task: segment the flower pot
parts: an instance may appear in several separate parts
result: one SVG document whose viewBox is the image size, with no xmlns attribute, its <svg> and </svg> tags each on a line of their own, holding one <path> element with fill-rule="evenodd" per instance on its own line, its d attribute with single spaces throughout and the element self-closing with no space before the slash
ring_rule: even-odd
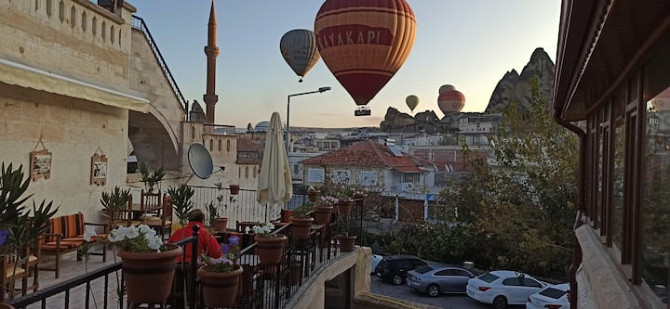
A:
<svg viewBox="0 0 670 309">
<path fill-rule="evenodd" d="M 14 307 L 9 304 L 4 303 L 0 303 L 0 309 L 13 309 L 16 307 Z"/>
<path fill-rule="evenodd" d="M 297 239 L 308 239 L 309 237 L 312 221 L 313 223 L 314 219 L 310 217 L 302 218 L 297 218 L 295 217 L 291 219 L 291 228 L 293 236 Z"/>
<path fill-rule="evenodd" d="M 288 210 L 282 209 L 281 212 L 281 222 L 288 223 L 286 222 L 291 222 L 291 219 L 293 215 L 293 211 L 292 210 Z"/>
<path fill-rule="evenodd" d="M 316 190 L 311 190 L 313 191 L 308 191 L 308 197 L 310 202 L 316 202 L 320 194 L 320 191 Z"/>
<path fill-rule="evenodd" d="M 283 255 L 283 249 L 287 240 L 287 236 L 282 235 L 278 237 L 276 236 L 265 237 L 257 236 L 255 238 L 256 244 L 256 251 L 259 256 L 260 264 L 278 264 L 281 262 Z"/>
<path fill-rule="evenodd" d="M 338 210 L 340 214 L 348 216 L 351 212 L 353 204 L 353 200 L 340 200 L 336 205 L 338 206 Z"/>
<path fill-rule="evenodd" d="M 241 275 L 243 272 L 242 266 L 236 269 L 228 272 L 216 272 L 208 271 L 204 265 L 197 271 L 197 276 L 201 283 L 204 304 L 209 308 L 228 307 L 232 307 L 235 302 Z"/>
<path fill-rule="evenodd" d="M 214 221 L 214 228 L 215 232 L 224 232 L 227 230 L 227 226 L 228 218 L 216 218 Z"/>
<path fill-rule="evenodd" d="M 354 251 L 355 247 L 355 244 L 356 236 L 342 235 L 338 235 L 338 239 L 340 246 L 340 250 L 343 252 L 350 252 Z"/>
<path fill-rule="evenodd" d="M 232 195 L 238 195 L 239 193 L 239 189 L 240 189 L 239 185 L 234 184 L 230 184 L 232 185 L 229 185 L 230 193 Z"/>
<path fill-rule="evenodd" d="M 314 215 L 315 221 L 319 224 L 324 225 L 329 223 L 333 207 L 334 206 L 315 206 L 314 209 Z"/>
<path fill-rule="evenodd" d="M 118 255 L 122 260 L 122 268 L 127 291 L 128 299 L 132 304 L 149 303 L 161 303 L 167 299 L 170 293 L 178 257 L 182 252 L 181 247 L 167 243 L 168 250 L 161 252 L 142 253 L 123 251 L 119 251 Z"/>
</svg>

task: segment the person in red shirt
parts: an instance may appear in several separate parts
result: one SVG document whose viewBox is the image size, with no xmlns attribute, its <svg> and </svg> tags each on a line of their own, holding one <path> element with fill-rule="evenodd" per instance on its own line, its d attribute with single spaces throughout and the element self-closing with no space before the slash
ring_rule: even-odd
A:
<svg viewBox="0 0 670 309">
<path fill-rule="evenodd" d="M 190 211 L 188 219 L 189 221 L 188 225 L 174 232 L 170 238 L 168 243 L 173 243 L 192 236 L 194 231 L 192 229 L 194 225 L 199 225 L 198 250 L 198 254 L 200 255 L 206 252 L 209 257 L 218 258 L 222 256 L 221 246 L 216 240 L 208 231 L 203 224 L 205 217 L 204 213 L 198 209 Z M 186 247 L 185 258 L 187 264 L 191 261 L 192 248 L 192 244 L 188 243 Z M 178 262 L 182 262 L 182 255 L 178 255 Z"/>
</svg>

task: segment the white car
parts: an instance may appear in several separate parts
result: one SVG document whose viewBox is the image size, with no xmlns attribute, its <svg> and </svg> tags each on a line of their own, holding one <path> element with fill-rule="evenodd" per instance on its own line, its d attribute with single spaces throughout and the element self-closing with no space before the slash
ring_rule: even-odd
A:
<svg viewBox="0 0 670 309">
<path fill-rule="evenodd" d="M 371 273 L 374 273 L 376 268 L 379 263 L 383 258 L 383 256 L 375 254 L 373 254 L 371 260 Z"/>
<path fill-rule="evenodd" d="M 554 309 L 569 309 L 570 305 L 568 297 L 569 291 L 569 283 L 548 286 L 537 293 L 533 294 L 527 299 L 526 306 L 527 309 L 545 309 L 549 308 Z"/>
<path fill-rule="evenodd" d="M 529 296 L 538 292 L 549 285 L 526 274 L 513 271 L 502 270 L 500 271 L 492 271 L 484 274 L 478 277 L 469 279 L 466 290 L 468 296 L 482 303 L 492 304 L 495 309 L 503 309 L 510 305 L 524 305 Z"/>
</svg>

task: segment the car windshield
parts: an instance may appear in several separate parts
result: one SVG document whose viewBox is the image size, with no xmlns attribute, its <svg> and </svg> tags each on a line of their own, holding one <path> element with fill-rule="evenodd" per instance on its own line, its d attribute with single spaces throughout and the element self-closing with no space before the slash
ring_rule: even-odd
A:
<svg viewBox="0 0 670 309">
<path fill-rule="evenodd" d="M 538 293 L 541 295 L 555 299 L 561 298 L 561 297 L 567 293 L 567 291 L 564 291 L 562 290 L 549 287 L 545 289 Z"/>
<path fill-rule="evenodd" d="M 429 266 L 422 266 L 415 269 L 415 273 L 416 272 L 420 274 L 424 274 L 432 270 L 433 268 Z"/>
<path fill-rule="evenodd" d="M 480 276 L 479 279 L 488 283 L 490 283 L 494 281 L 499 278 L 498 276 L 488 273 L 485 274 Z"/>
</svg>

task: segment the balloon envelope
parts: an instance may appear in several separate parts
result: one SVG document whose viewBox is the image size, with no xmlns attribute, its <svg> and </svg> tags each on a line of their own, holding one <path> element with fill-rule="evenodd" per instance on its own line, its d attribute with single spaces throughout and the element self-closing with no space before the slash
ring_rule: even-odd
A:
<svg viewBox="0 0 670 309">
<path fill-rule="evenodd" d="M 419 102 L 419 98 L 415 95 L 409 95 L 406 99 L 406 103 L 407 105 L 410 109 L 412 111 L 415 109 Z"/>
<path fill-rule="evenodd" d="M 405 62 L 413 46 L 416 32 L 416 21 L 412 9 L 405 0 L 326 0 L 316 15 L 314 30 L 318 49 L 325 64 L 352 97 L 357 105 L 366 105 L 385 85 Z"/>
<path fill-rule="evenodd" d="M 449 84 L 445 84 L 440 87 L 438 91 L 438 94 L 441 94 L 445 92 L 455 90 L 455 88 L 454 86 Z"/>
<path fill-rule="evenodd" d="M 459 112 L 463 109 L 465 102 L 465 98 L 463 94 L 457 90 L 453 89 L 455 90 L 446 91 L 439 95 L 438 100 L 438 106 L 442 112 L 446 115 L 446 114 L 455 112 Z"/>
<path fill-rule="evenodd" d="M 280 41 L 280 50 L 283 57 L 294 72 L 300 77 L 304 77 L 320 58 L 319 52 L 316 47 L 313 31 L 301 29 L 296 30 L 292 30 L 283 35 Z"/>
</svg>

